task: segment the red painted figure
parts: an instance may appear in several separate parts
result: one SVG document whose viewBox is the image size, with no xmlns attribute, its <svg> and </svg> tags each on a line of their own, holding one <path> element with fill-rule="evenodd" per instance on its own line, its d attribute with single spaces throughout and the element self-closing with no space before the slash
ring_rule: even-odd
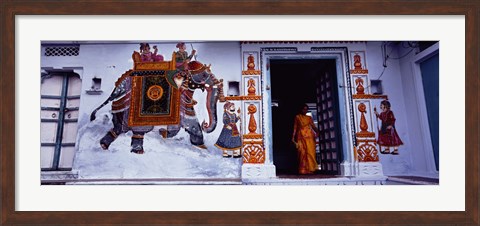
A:
<svg viewBox="0 0 480 226">
<path fill-rule="evenodd" d="M 374 108 L 374 112 L 378 118 L 382 121 L 381 126 L 379 133 L 377 142 L 381 147 L 381 149 L 383 145 L 384 149 L 379 151 L 383 154 L 390 154 L 390 149 L 392 146 L 394 150 L 391 154 L 398 155 L 398 147 L 403 144 L 402 140 L 399 137 L 395 128 L 395 122 L 396 120 L 393 112 L 390 110 L 391 106 L 390 102 L 386 100 L 381 102 L 380 109 L 383 111 L 379 114 Z"/>
</svg>

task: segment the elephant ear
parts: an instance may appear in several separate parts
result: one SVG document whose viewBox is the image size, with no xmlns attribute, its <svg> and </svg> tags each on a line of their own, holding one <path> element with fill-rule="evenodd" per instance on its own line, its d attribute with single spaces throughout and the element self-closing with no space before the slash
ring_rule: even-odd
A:
<svg viewBox="0 0 480 226">
<path fill-rule="evenodd" d="M 168 71 L 167 72 L 167 77 L 166 75 L 167 81 L 172 87 L 173 87 L 177 89 L 178 87 L 178 85 L 175 80 L 176 76 L 181 76 L 180 74 L 181 72 L 176 71 L 178 70 L 170 70 Z"/>
</svg>

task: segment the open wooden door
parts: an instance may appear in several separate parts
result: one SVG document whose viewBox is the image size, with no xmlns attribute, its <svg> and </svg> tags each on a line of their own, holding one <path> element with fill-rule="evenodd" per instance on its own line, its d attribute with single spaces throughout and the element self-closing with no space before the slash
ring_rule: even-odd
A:
<svg viewBox="0 0 480 226">
<path fill-rule="evenodd" d="M 316 81 L 317 89 L 316 88 L 317 96 L 317 120 L 320 133 L 319 138 L 319 150 L 320 154 L 317 158 L 321 168 L 321 172 L 325 174 L 336 175 L 340 174 L 340 164 L 343 158 L 342 153 L 341 136 L 339 116 L 338 86 L 337 85 L 336 74 L 326 72 L 319 75 L 319 77 Z"/>
</svg>

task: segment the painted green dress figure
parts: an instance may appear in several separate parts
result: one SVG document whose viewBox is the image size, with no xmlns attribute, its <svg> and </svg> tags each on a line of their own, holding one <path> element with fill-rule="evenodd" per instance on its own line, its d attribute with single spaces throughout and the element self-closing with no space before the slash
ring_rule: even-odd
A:
<svg viewBox="0 0 480 226">
<path fill-rule="evenodd" d="M 179 50 L 180 51 L 176 51 L 175 54 L 176 68 L 179 70 L 188 70 L 188 64 L 196 53 L 196 50 L 192 50 L 191 54 L 189 56 L 188 53 L 186 51 L 186 46 L 184 42 L 179 42 L 176 46 Z"/>
</svg>

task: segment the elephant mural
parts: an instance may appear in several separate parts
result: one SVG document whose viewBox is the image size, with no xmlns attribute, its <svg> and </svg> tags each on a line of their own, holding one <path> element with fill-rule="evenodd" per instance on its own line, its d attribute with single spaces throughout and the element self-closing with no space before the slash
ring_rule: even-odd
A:
<svg viewBox="0 0 480 226">
<path fill-rule="evenodd" d="M 170 138 L 176 136 L 182 127 L 190 135 L 190 143 L 200 148 L 205 148 L 203 136 L 203 132 L 209 133 L 215 130 L 217 123 L 217 116 L 216 111 L 218 101 L 224 102 L 223 87 L 223 79 L 217 79 L 208 66 L 197 61 L 193 61 L 188 63 L 189 70 L 181 70 L 161 71 L 171 82 L 175 87 L 179 93 L 179 98 L 172 101 L 179 101 L 178 107 L 179 119 L 177 123 L 165 123 L 160 120 L 156 122 L 151 122 L 146 125 L 137 125 L 131 126 L 129 119 L 130 109 L 132 104 L 131 99 L 137 88 L 132 88 L 134 76 L 149 76 L 154 79 L 156 75 L 149 75 L 149 71 L 139 71 L 136 75 L 132 69 L 126 73 L 116 82 L 115 87 L 108 99 L 93 111 L 90 117 L 90 121 L 94 120 L 97 111 L 112 101 L 113 127 L 100 141 L 101 147 L 106 151 L 111 143 L 121 134 L 131 130 L 133 133 L 131 140 L 131 153 L 144 154 L 143 144 L 144 134 L 153 130 L 154 126 L 159 125 L 167 125 L 167 127 L 159 130 L 163 138 Z M 197 103 L 193 98 L 193 94 L 198 89 L 202 91 L 207 91 L 206 103 L 206 107 L 209 117 L 208 122 L 203 121 L 201 125 L 198 120 L 193 106 Z M 149 98 L 154 101 L 160 97 L 162 89 L 157 87 L 156 91 L 149 91 Z"/>
</svg>

